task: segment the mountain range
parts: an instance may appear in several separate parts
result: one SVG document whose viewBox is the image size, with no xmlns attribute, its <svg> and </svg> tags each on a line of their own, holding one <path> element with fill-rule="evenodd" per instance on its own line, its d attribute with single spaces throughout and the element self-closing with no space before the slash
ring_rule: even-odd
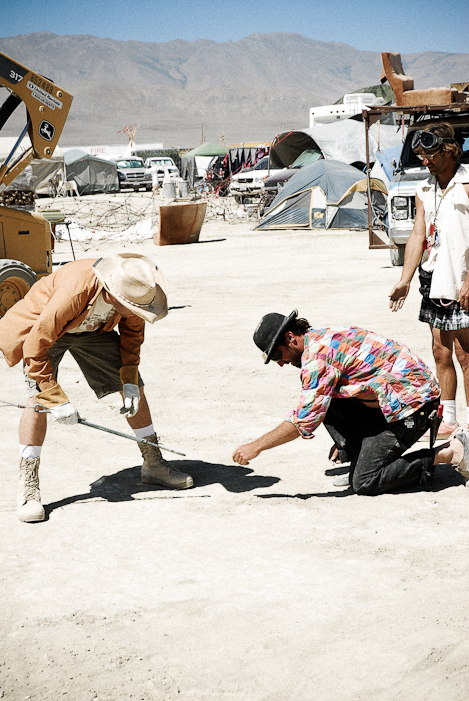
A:
<svg viewBox="0 0 469 701">
<path fill-rule="evenodd" d="M 316 105 L 336 103 L 345 93 L 380 84 L 381 58 L 379 53 L 357 49 L 342 43 L 316 41 L 296 33 L 253 34 L 237 41 L 219 42 L 210 40 L 157 42 L 120 41 L 86 35 L 59 35 L 41 32 L 0 39 L 0 51 L 20 63 L 50 79 L 75 96 L 60 142 L 64 146 L 128 143 L 124 127 L 138 126 L 135 143 L 163 143 L 164 148 L 193 148 L 203 140 L 226 144 L 270 141 L 278 132 L 309 126 L 309 109 Z M 405 72 L 413 77 L 415 88 L 438 87 L 469 80 L 469 54 L 429 52 L 402 55 Z M 24 112 L 20 115 L 15 114 L 0 133 L 13 137 L 24 124 Z"/>
</svg>

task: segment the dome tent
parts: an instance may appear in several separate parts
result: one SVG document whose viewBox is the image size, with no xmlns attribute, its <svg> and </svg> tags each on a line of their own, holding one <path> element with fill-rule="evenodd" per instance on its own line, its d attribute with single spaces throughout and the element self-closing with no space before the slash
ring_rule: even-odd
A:
<svg viewBox="0 0 469 701">
<path fill-rule="evenodd" d="M 288 181 L 275 198 L 254 230 L 334 228 L 359 229 L 368 228 L 368 207 L 367 180 L 363 173 L 353 166 L 337 161 L 323 159 L 301 169 Z M 384 211 L 386 205 L 386 188 L 381 180 L 372 178 L 370 183 L 372 207 Z"/>
</svg>

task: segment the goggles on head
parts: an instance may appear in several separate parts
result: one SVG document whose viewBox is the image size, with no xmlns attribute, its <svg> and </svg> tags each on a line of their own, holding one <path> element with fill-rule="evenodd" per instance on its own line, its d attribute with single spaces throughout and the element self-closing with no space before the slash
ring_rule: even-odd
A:
<svg viewBox="0 0 469 701">
<path fill-rule="evenodd" d="M 444 142 L 455 142 L 454 138 L 440 137 L 429 131 L 423 130 L 418 130 L 414 132 L 412 139 L 411 147 L 414 151 L 419 148 L 427 150 L 434 150 L 440 147 Z"/>
</svg>

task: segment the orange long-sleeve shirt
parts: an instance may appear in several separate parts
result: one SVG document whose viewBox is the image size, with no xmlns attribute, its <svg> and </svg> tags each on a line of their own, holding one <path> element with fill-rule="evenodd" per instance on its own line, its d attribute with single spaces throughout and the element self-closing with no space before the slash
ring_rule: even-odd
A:
<svg viewBox="0 0 469 701">
<path fill-rule="evenodd" d="M 53 375 L 47 352 L 57 339 L 84 320 L 103 288 L 102 284 L 95 275 L 92 267 L 97 258 L 74 261 L 61 266 L 54 272 L 35 283 L 25 297 L 14 305 L 0 320 L 0 349 L 9 365 L 14 366 L 21 360 L 25 361 L 27 375 L 37 382 L 42 392 L 50 389 L 58 383 Z M 98 331 L 102 333 L 108 332 L 118 325 L 120 335 L 122 367 L 138 366 L 140 359 L 140 347 L 144 339 L 144 320 L 136 316 L 123 318 L 116 312 Z"/>
</svg>

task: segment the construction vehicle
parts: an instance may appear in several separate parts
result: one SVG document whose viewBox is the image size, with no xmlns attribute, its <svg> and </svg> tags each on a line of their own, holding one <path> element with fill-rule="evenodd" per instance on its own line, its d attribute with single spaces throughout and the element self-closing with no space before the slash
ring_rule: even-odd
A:
<svg viewBox="0 0 469 701">
<path fill-rule="evenodd" d="M 25 67 L 4 54 L 0 52 L 0 87 L 7 88 L 9 95 L 0 107 L 0 131 L 16 109 L 23 102 L 26 109 L 26 123 L 8 156 L 0 167 L 0 197 L 4 194 L 5 190 L 34 159 L 51 158 L 60 137 L 70 109 L 73 96 L 42 75 Z M 40 214 L 7 206 L 0 206 L 0 318 L 19 300 L 23 298 L 37 279 L 52 272 L 52 236 L 50 223 Z M 27 135 L 31 144 L 24 149 L 20 148 Z"/>
</svg>

